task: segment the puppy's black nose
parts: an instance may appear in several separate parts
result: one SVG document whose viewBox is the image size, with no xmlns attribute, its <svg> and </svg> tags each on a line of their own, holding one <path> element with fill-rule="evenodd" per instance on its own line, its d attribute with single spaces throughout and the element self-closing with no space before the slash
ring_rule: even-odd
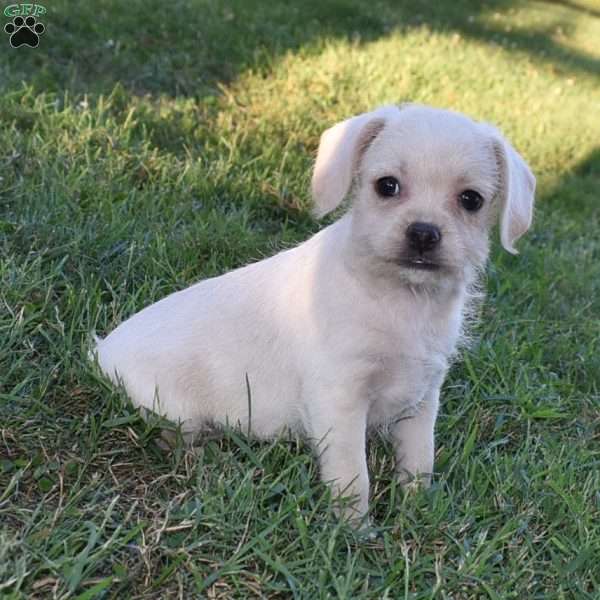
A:
<svg viewBox="0 0 600 600">
<path fill-rule="evenodd" d="M 413 249 L 421 252 L 433 249 L 441 240 L 441 232 L 438 227 L 430 223 L 414 222 L 408 226 L 406 233 L 409 242 L 409 246 Z"/>
</svg>

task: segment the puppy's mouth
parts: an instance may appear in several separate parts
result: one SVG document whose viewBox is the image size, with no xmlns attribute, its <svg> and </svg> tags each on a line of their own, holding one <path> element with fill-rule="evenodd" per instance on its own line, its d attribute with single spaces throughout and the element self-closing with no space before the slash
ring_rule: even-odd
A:
<svg viewBox="0 0 600 600">
<path fill-rule="evenodd" d="M 411 269 L 418 270 L 432 271 L 439 270 L 442 265 L 423 256 L 416 256 L 412 257 L 402 257 L 396 261 L 400 266 Z"/>
</svg>

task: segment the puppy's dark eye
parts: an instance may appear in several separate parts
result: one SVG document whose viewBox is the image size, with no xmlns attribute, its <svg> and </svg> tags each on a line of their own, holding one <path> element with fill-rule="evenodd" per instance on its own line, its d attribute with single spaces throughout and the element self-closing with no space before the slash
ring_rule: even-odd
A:
<svg viewBox="0 0 600 600">
<path fill-rule="evenodd" d="M 383 177 L 377 180 L 375 184 L 375 187 L 378 194 L 383 197 L 390 197 L 397 196 L 400 192 L 401 188 L 400 184 L 396 178 L 389 176 L 387 177 Z"/>
<path fill-rule="evenodd" d="M 484 201 L 482 196 L 477 192 L 473 190 L 465 190 L 460 194 L 458 199 L 460 203 L 464 209 L 470 212 L 475 212 L 479 210 L 482 206 Z"/>
</svg>

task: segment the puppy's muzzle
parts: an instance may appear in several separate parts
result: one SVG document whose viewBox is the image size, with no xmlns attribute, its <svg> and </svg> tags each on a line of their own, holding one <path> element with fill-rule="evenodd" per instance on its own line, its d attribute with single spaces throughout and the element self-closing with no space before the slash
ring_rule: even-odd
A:
<svg viewBox="0 0 600 600">
<path fill-rule="evenodd" d="M 439 228 L 431 223 L 415 222 L 408 226 L 406 233 L 408 240 L 409 247 L 413 250 L 417 251 L 421 254 L 434 249 L 439 245 L 442 236 Z"/>
</svg>

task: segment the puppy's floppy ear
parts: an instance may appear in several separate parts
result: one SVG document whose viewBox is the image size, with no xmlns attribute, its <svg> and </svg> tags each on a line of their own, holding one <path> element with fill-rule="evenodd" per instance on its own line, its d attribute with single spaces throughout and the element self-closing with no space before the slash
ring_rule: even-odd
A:
<svg viewBox="0 0 600 600">
<path fill-rule="evenodd" d="M 342 202 L 349 190 L 361 157 L 371 143 L 383 128 L 387 119 L 398 112 L 398 106 L 385 106 L 374 111 L 354 117 L 339 123 L 324 132 L 321 137 L 312 179 L 312 197 L 315 205 L 313 211 L 317 217 L 321 217 L 332 211 Z"/>
<path fill-rule="evenodd" d="M 535 178 L 525 161 L 501 135 L 498 131 L 490 127 L 492 131 L 494 150 L 499 166 L 501 204 L 500 209 L 500 236 L 503 247 L 512 254 L 517 254 L 514 244 L 529 228 L 532 222 L 534 197 L 536 182 Z"/>
</svg>

